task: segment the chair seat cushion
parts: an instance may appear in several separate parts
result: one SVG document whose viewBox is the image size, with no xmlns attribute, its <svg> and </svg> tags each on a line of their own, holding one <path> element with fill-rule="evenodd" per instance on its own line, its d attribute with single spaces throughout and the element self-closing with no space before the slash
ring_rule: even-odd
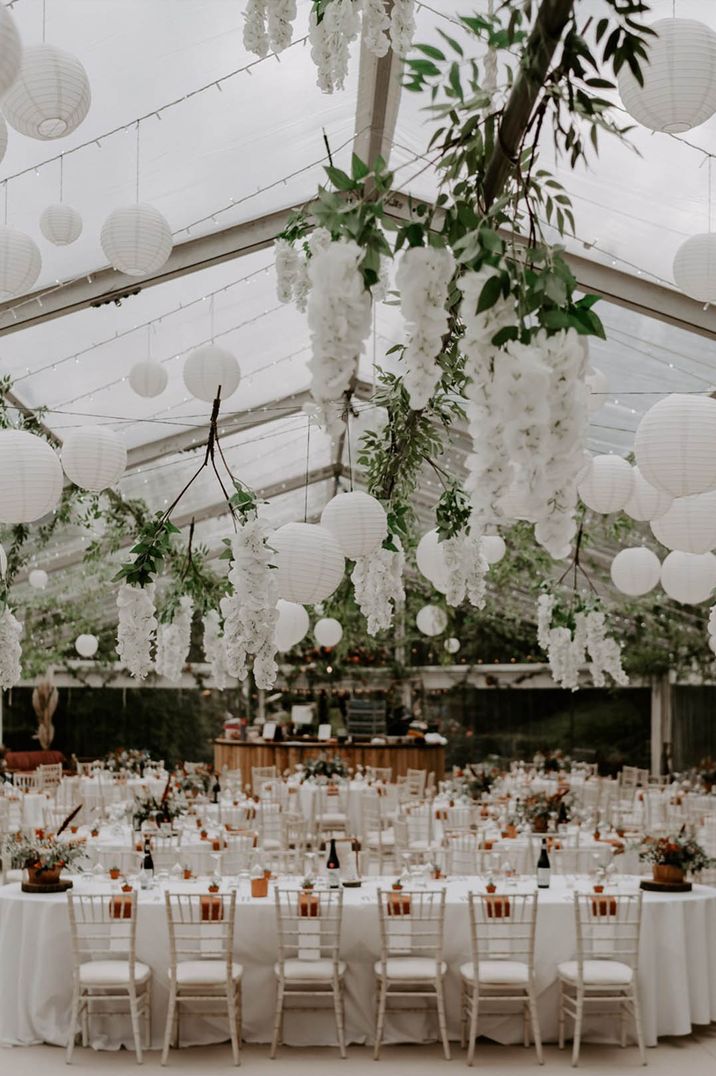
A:
<svg viewBox="0 0 716 1076">
<path fill-rule="evenodd" d="M 529 982 L 529 969 L 526 963 L 519 961 L 498 960 L 488 961 L 479 962 L 479 982 L 488 985 L 514 985 L 527 986 Z M 475 972 L 473 963 L 469 962 L 460 967 L 461 977 L 470 982 L 474 982 Z"/>
<path fill-rule="evenodd" d="M 633 976 L 632 969 L 627 965 L 618 961 L 606 960 L 586 960 L 583 964 L 583 980 L 586 985 L 602 986 L 607 985 L 623 986 L 631 983 Z M 578 965 L 576 961 L 560 963 L 557 969 L 560 978 L 570 983 L 577 983 L 579 978 Z"/>
<path fill-rule="evenodd" d="M 314 982 L 319 981 L 330 982 L 333 977 L 333 962 L 329 959 L 305 960 L 295 958 L 284 961 L 284 975 L 286 980 L 297 982 Z M 341 977 L 346 973 L 346 962 L 340 961 L 338 967 L 338 972 Z M 281 965 L 277 962 L 274 967 L 275 974 L 279 976 L 281 972 Z"/>
<path fill-rule="evenodd" d="M 177 985 L 219 985 L 226 982 L 226 963 L 222 960 L 194 960 L 181 962 L 177 966 Z M 232 980 L 237 981 L 242 977 L 243 969 L 240 964 L 232 962 L 231 969 Z"/>
<path fill-rule="evenodd" d="M 81 964 L 79 972 L 80 983 L 84 986 L 109 987 L 114 986 L 127 986 L 130 981 L 130 966 L 128 961 L 101 960 L 103 961 L 91 961 Z M 147 965 L 137 961 L 135 965 L 135 983 L 146 983 L 151 975 L 151 970 Z"/>
<path fill-rule="evenodd" d="M 277 838 L 266 837 L 261 841 L 261 845 L 264 850 L 281 850 L 283 845 L 281 840 Z"/>
<path fill-rule="evenodd" d="M 367 832 L 366 842 L 369 847 L 376 848 L 381 846 L 386 847 L 393 846 L 395 842 L 394 833 L 392 828 L 380 832 L 376 830 Z"/>
<path fill-rule="evenodd" d="M 441 846 L 437 843 L 422 839 L 417 839 L 415 840 L 409 840 L 408 845 L 409 850 L 414 851 L 438 851 Z"/>
<path fill-rule="evenodd" d="M 443 976 L 448 968 L 445 962 L 441 962 L 438 969 L 437 963 L 433 958 L 425 957 L 406 957 L 388 958 L 385 966 L 387 979 L 410 981 L 433 980 L 439 975 Z M 383 961 L 376 961 L 374 966 L 375 972 L 379 977 L 383 975 Z"/>
<path fill-rule="evenodd" d="M 345 825 L 347 822 L 347 816 L 344 812 L 337 811 L 333 812 L 326 812 L 318 816 L 318 820 L 321 824 L 330 825 Z"/>
</svg>

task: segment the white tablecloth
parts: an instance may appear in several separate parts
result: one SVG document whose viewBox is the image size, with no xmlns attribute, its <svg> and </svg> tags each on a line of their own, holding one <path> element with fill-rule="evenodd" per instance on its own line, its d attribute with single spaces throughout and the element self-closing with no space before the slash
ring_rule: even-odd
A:
<svg viewBox="0 0 716 1076">
<path fill-rule="evenodd" d="M 44 1041 L 61 1045 L 66 1041 L 71 989 L 71 946 L 64 895 L 37 896 L 22 893 L 16 883 L 0 890 L 0 1043 L 24 1045 Z M 653 1046 L 658 1035 L 688 1035 L 693 1025 L 716 1021 L 716 890 L 697 886 L 691 894 L 668 896 L 645 893 L 640 978 L 645 1038 Z M 240 889 L 235 946 L 236 957 L 244 966 L 243 1036 L 249 1041 L 269 1042 L 275 995 L 273 965 L 277 955 L 273 900 L 250 900 Z M 374 961 L 380 953 L 374 880 L 357 890 L 346 890 L 341 954 L 347 962 L 347 1031 L 349 1042 L 372 1040 L 374 1013 Z M 556 964 L 576 955 L 571 896 L 557 877 L 550 891 L 540 893 L 536 959 L 540 1018 L 545 1041 L 555 1040 L 557 1028 Z M 163 899 L 158 891 L 141 894 L 138 921 L 138 956 L 154 969 L 152 1038 L 156 1046 L 161 1042 L 166 1011 L 168 946 Z M 450 1035 L 459 1037 L 459 964 L 470 957 L 465 880 L 449 881 L 444 954 L 448 962 L 447 1003 Z M 297 1045 L 322 1045 L 336 1042 L 331 1013 L 286 1017 L 285 1041 Z M 386 1042 L 417 1041 L 436 1036 L 434 1017 L 410 1014 L 388 1017 Z M 222 1022 L 187 1016 L 182 1031 L 186 1044 L 223 1041 L 228 1035 Z M 484 1017 L 479 1032 L 502 1042 L 519 1042 L 522 1028 L 516 1017 Z M 131 1042 L 129 1025 L 114 1019 L 110 1031 L 97 1020 L 92 1042 L 105 1046 Z M 615 1020 L 594 1016 L 585 1024 L 585 1037 L 615 1038 Z M 94 891 L 99 885 L 81 880 L 78 891 L 90 885 Z"/>
</svg>

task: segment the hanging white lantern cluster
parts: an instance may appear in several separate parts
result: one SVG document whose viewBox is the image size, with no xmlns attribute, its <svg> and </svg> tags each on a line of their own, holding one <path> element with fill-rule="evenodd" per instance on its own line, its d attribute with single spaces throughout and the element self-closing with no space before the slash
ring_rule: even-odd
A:
<svg viewBox="0 0 716 1076">
<path fill-rule="evenodd" d="M 678 249 L 674 259 L 673 270 L 675 284 L 685 294 L 699 302 L 710 303 L 716 301 L 716 233 L 698 233 L 685 241 Z"/>
<path fill-rule="evenodd" d="M 343 630 L 342 626 L 338 620 L 334 618 L 321 618 L 316 623 L 314 629 L 314 637 L 318 645 L 321 647 L 329 649 L 338 645 L 343 637 Z"/>
<path fill-rule="evenodd" d="M 483 535 L 481 541 L 482 552 L 489 565 L 495 564 L 502 560 L 506 552 L 506 545 L 503 539 L 500 535 Z"/>
<path fill-rule="evenodd" d="M 378 500 L 362 491 L 352 491 L 338 494 L 325 507 L 321 515 L 321 525 L 331 532 L 344 555 L 352 560 L 369 555 L 381 546 L 388 529 L 386 512 Z"/>
<path fill-rule="evenodd" d="M 43 517 L 56 508 L 60 498 L 63 482 L 62 468 L 58 457 L 45 440 L 33 434 L 19 430 L 0 430 L 0 522 L 11 524 L 33 522 Z"/>
<path fill-rule="evenodd" d="M 239 386 L 241 375 L 239 365 L 235 357 L 229 352 L 213 344 L 208 344 L 197 348 L 190 352 L 185 362 L 183 370 L 183 379 L 188 392 L 195 398 L 209 403 L 213 402 L 220 387 L 222 401 L 233 395 Z"/>
<path fill-rule="evenodd" d="M 691 554 L 679 551 L 672 551 L 663 561 L 661 575 L 661 583 L 666 594 L 674 600 L 683 604 L 699 604 L 709 598 L 716 585 L 716 556 L 709 552 L 702 554 Z"/>
<path fill-rule="evenodd" d="M 326 599 L 335 591 L 343 577 L 345 564 L 343 555 L 332 534 L 321 525 L 291 522 L 278 529 L 270 538 L 270 545 L 276 552 L 277 580 L 279 596 L 287 601 L 313 605 Z"/>
<path fill-rule="evenodd" d="M 39 223 L 42 234 L 52 245 L 61 246 L 70 245 L 78 239 L 82 231 L 83 225 L 82 219 L 79 213 L 71 207 L 63 203 L 57 203 L 49 206 L 42 212 Z"/>
<path fill-rule="evenodd" d="M 21 40 L 14 18 L 7 6 L 3 5 L 0 9 L 0 96 L 6 93 L 15 81 L 20 71 L 23 51 Z"/>
<path fill-rule="evenodd" d="M 92 634 L 80 634 L 75 641 L 75 649 L 80 656 L 86 659 L 91 659 L 97 653 L 98 647 L 98 640 L 96 636 Z"/>
<path fill-rule="evenodd" d="M 90 84 L 84 67 L 77 57 L 53 45 L 42 44 L 24 48 L 19 72 L 2 101 L 2 110 L 8 123 L 21 134 L 43 141 L 65 137 L 77 128 L 87 115 L 91 102 Z"/>
<path fill-rule="evenodd" d="M 698 494 L 674 500 L 668 511 L 658 519 L 651 522 L 651 529 L 656 539 L 669 549 L 698 554 L 708 552 L 716 546 L 716 491 L 710 493 Z"/>
<path fill-rule="evenodd" d="M 661 574 L 661 563 L 655 553 L 644 546 L 623 549 L 614 558 L 611 565 L 610 574 L 615 587 L 621 592 L 633 597 L 641 596 L 650 592 L 659 583 Z"/>
<path fill-rule="evenodd" d="M 636 432 L 634 450 L 639 471 L 651 485 L 675 498 L 716 490 L 716 401 L 708 397 L 674 394 L 659 401 L 643 417 Z"/>
<path fill-rule="evenodd" d="M 426 605 L 419 610 L 416 617 L 416 624 L 420 632 L 429 637 L 434 637 L 440 635 L 447 629 L 448 619 L 446 612 L 442 608 L 432 605 Z"/>
<path fill-rule="evenodd" d="M 164 366 L 153 360 L 148 359 L 136 363 L 132 367 L 129 374 L 129 383 L 132 389 L 139 397 L 152 398 L 161 394 L 167 386 L 168 380 L 168 373 Z"/>
<path fill-rule="evenodd" d="M 673 503 L 673 497 L 650 484 L 641 474 L 638 467 L 634 467 L 632 492 L 624 507 L 624 512 L 633 519 L 637 521 L 650 521 L 658 519 L 666 513 Z"/>
<path fill-rule="evenodd" d="M 584 503 L 595 512 L 607 514 L 621 510 L 629 499 L 633 485 L 633 473 L 630 464 L 620 457 L 613 455 L 602 455 L 594 457 L 591 466 L 578 484 L 578 493 Z"/>
<path fill-rule="evenodd" d="M 31 290 L 40 273 L 42 262 L 39 249 L 33 239 L 25 233 L 7 226 L 0 226 L 0 292 L 10 296 L 24 294 Z"/>
<path fill-rule="evenodd" d="M 279 599 L 277 603 L 278 617 L 275 627 L 274 640 L 278 651 L 285 652 L 302 641 L 309 629 L 310 623 L 309 616 L 303 605 Z"/>
<path fill-rule="evenodd" d="M 42 569 L 34 569 L 29 572 L 28 581 L 31 588 L 38 590 L 44 590 L 47 586 L 49 580 L 48 573 Z"/>
<path fill-rule="evenodd" d="M 444 648 L 446 652 L 452 655 L 458 653 L 461 647 L 461 644 L 459 639 L 455 637 L 450 637 L 444 641 Z"/>
<path fill-rule="evenodd" d="M 97 426 L 87 426 L 71 431 L 64 441 L 61 455 L 63 468 L 68 478 L 81 489 L 98 492 L 115 485 L 123 475 L 126 467 L 127 457 L 126 447 L 121 438 L 113 431 L 105 427 Z"/>
<path fill-rule="evenodd" d="M 590 414 L 594 413 L 602 407 L 606 402 L 606 395 L 609 389 L 609 385 L 607 377 L 601 369 L 594 367 L 589 370 L 585 379 L 586 384 L 589 391 L 588 408 Z"/>
<path fill-rule="evenodd" d="M 675 134 L 687 131 L 704 123 L 716 112 L 716 34 L 706 25 L 696 20 L 680 18 L 665 18 L 651 24 L 655 35 L 648 38 L 646 59 L 641 65 L 643 85 L 639 84 L 627 63 L 621 67 L 617 81 L 624 108 L 636 121 L 651 130 Z"/>
<path fill-rule="evenodd" d="M 170 227 L 163 215 L 154 207 L 144 202 L 134 205 L 117 208 L 105 220 L 100 236 L 101 246 L 110 264 L 117 270 L 131 276 L 140 277 L 157 272 L 165 265 L 172 251 L 173 241 Z"/>
</svg>

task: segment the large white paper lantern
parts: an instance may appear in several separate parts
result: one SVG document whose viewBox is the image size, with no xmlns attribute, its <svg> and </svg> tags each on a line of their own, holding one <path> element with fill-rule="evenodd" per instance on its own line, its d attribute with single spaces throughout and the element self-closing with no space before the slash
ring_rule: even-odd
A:
<svg viewBox="0 0 716 1076">
<path fill-rule="evenodd" d="M 38 520 L 56 508 L 60 498 L 63 482 L 62 468 L 56 454 L 45 440 L 33 434 L 19 430 L 0 430 L 0 522 L 13 524 Z"/>
<path fill-rule="evenodd" d="M 583 502 L 594 511 L 603 514 L 608 514 L 622 509 L 631 494 L 633 482 L 632 468 L 627 461 L 617 455 L 600 455 L 593 458 L 591 467 L 578 483 L 578 492 Z"/>
<path fill-rule="evenodd" d="M 447 569 L 442 548 L 437 529 L 432 529 L 422 536 L 416 549 L 416 561 L 418 569 L 422 575 L 435 585 L 437 589 L 442 590 L 447 589 Z"/>
<path fill-rule="evenodd" d="M 444 648 L 446 652 L 453 655 L 460 651 L 461 645 L 460 640 L 454 637 L 447 638 L 444 643 Z"/>
<path fill-rule="evenodd" d="M 621 550 L 613 559 L 610 572 L 613 583 L 619 591 L 630 596 L 641 596 L 651 591 L 660 582 L 661 568 L 661 563 L 657 555 L 646 547 L 635 547 Z"/>
<path fill-rule="evenodd" d="M 152 398 L 162 394 L 168 382 L 168 372 L 162 364 L 153 360 L 143 360 L 134 364 L 129 373 L 129 383 L 134 392 L 141 397 Z"/>
<path fill-rule="evenodd" d="M 609 383 L 607 377 L 601 369 L 594 367 L 587 374 L 585 379 L 587 387 L 589 391 L 588 406 L 589 413 L 592 414 L 598 410 L 607 402 L 606 398 L 609 388 Z"/>
<path fill-rule="evenodd" d="M 709 598 L 716 584 L 716 557 L 710 552 L 698 555 L 673 550 L 663 561 L 661 573 L 661 584 L 668 596 L 683 604 L 699 604 Z"/>
<path fill-rule="evenodd" d="M 332 533 L 345 556 L 354 559 L 368 555 L 376 551 L 381 545 L 387 534 L 387 518 L 385 510 L 378 500 L 362 491 L 353 491 L 337 494 L 325 507 L 321 515 L 321 524 Z"/>
<path fill-rule="evenodd" d="M 184 364 L 183 377 L 186 388 L 193 397 L 212 404 L 220 387 L 222 400 L 226 400 L 234 394 L 239 385 L 241 375 L 239 365 L 233 354 L 213 344 L 207 344 L 199 347 L 190 352 Z"/>
<path fill-rule="evenodd" d="M 647 39 L 647 59 L 641 62 L 643 87 L 637 80 L 626 63 L 621 67 L 617 80 L 620 94 L 625 109 L 636 121 L 651 130 L 674 134 L 687 131 L 705 122 L 716 112 L 716 34 L 706 25 L 693 19 L 668 18 L 655 21 L 651 27 L 655 35 Z"/>
<path fill-rule="evenodd" d="M 506 550 L 506 545 L 503 539 L 500 535 L 484 535 L 482 538 L 482 550 L 485 558 L 490 565 L 498 563 L 504 557 Z"/>
<path fill-rule="evenodd" d="M 624 507 L 624 512 L 633 519 L 639 521 L 649 521 L 657 519 L 664 515 L 672 505 L 673 499 L 670 495 L 655 487 L 644 478 L 638 467 L 633 467 L 633 485 L 631 494 Z"/>
<path fill-rule="evenodd" d="M 275 629 L 274 640 L 279 651 L 284 652 L 301 642 L 308 632 L 310 625 L 309 615 L 303 605 L 281 599 L 277 602 L 278 618 Z"/>
<path fill-rule="evenodd" d="M 73 208 L 63 203 L 57 203 L 48 206 L 41 214 L 39 223 L 41 232 L 48 241 L 54 245 L 59 246 L 70 245 L 78 239 L 82 231 L 83 223 L 80 214 Z"/>
<path fill-rule="evenodd" d="M 42 264 L 40 252 L 33 239 L 25 233 L 6 226 L 0 226 L 0 291 L 12 296 L 24 294 L 30 290 L 38 278 Z"/>
<path fill-rule="evenodd" d="M 24 48 L 19 74 L 2 100 L 2 110 L 9 124 L 23 135 L 40 140 L 52 140 L 67 136 L 80 125 L 88 113 L 91 102 L 91 91 L 86 71 L 77 57 L 53 45 L 43 44 Z"/>
<path fill-rule="evenodd" d="M 63 444 L 61 455 L 63 468 L 68 478 L 80 488 L 97 492 L 115 485 L 123 475 L 126 467 L 127 457 L 126 446 L 120 437 L 112 430 L 101 426 L 87 426 L 70 431 Z"/>
<path fill-rule="evenodd" d="M 420 632 L 429 637 L 434 637 L 443 633 L 447 627 L 448 621 L 447 615 L 443 609 L 437 606 L 431 605 L 426 605 L 419 610 L 416 617 L 416 624 Z"/>
<path fill-rule="evenodd" d="M 75 648 L 78 654 L 82 657 L 88 659 L 92 658 L 97 653 L 98 647 L 98 638 L 92 634 L 80 634 L 75 641 Z"/>
<path fill-rule="evenodd" d="M 22 45 L 19 33 L 14 18 L 5 4 L 0 9 L 0 96 L 8 91 L 18 76 L 22 61 Z"/>
<path fill-rule="evenodd" d="M 643 417 L 636 432 L 634 447 L 636 462 L 642 475 L 652 485 L 676 498 L 716 489 L 716 401 L 709 397 L 673 394 L 657 402 Z"/>
<path fill-rule="evenodd" d="M 700 233 L 689 238 L 678 249 L 674 259 L 673 268 L 674 281 L 679 289 L 687 295 L 700 302 L 709 303 L 716 301 L 716 233 Z"/>
<path fill-rule="evenodd" d="M 276 552 L 277 578 L 279 594 L 284 600 L 306 604 L 315 604 L 328 598 L 337 588 L 343 577 L 345 564 L 343 555 L 333 535 L 321 525 L 291 522 L 278 529 L 269 539 L 269 544 Z"/>
<path fill-rule="evenodd" d="M 716 546 L 716 491 L 677 499 L 673 501 L 668 511 L 658 519 L 651 522 L 651 529 L 655 537 L 665 546 L 670 549 L 699 554 L 707 552 Z"/>
<path fill-rule="evenodd" d="M 29 572 L 28 579 L 28 583 L 33 589 L 44 590 L 47 585 L 49 580 L 48 573 L 42 569 L 34 569 Z"/>
<path fill-rule="evenodd" d="M 314 637 L 319 646 L 326 648 L 332 648 L 339 644 L 343 636 L 343 630 L 342 626 L 338 620 L 334 618 L 322 618 L 316 622 L 314 629 Z"/>
<path fill-rule="evenodd" d="M 105 255 L 112 266 L 127 275 L 139 277 L 156 272 L 164 266 L 172 252 L 173 242 L 170 227 L 163 215 L 154 207 L 145 203 L 116 208 L 106 219 L 101 230 L 100 241 Z"/>
</svg>

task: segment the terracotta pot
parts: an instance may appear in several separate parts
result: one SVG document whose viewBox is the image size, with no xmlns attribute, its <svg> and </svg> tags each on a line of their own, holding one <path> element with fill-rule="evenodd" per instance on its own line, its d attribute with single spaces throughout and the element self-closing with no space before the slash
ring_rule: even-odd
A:
<svg viewBox="0 0 716 1076">
<path fill-rule="evenodd" d="M 54 885 L 60 882 L 60 875 L 64 865 L 60 865 L 50 868 L 45 868 L 37 866 L 27 866 L 29 883 L 37 885 Z"/>
<path fill-rule="evenodd" d="M 268 896 L 268 888 L 269 890 L 268 878 L 264 877 L 254 878 L 251 879 L 251 896 L 255 898 L 264 898 Z"/>
<path fill-rule="evenodd" d="M 548 819 L 544 817 L 535 818 L 532 824 L 532 828 L 533 832 L 538 833 L 546 833 L 548 828 Z"/>
<path fill-rule="evenodd" d="M 114 868 L 109 870 L 109 876 L 111 880 L 118 880 L 121 872 L 120 872 L 119 868 L 115 869 Z"/>
<path fill-rule="evenodd" d="M 652 872 L 654 881 L 663 883 L 674 884 L 682 883 L 684 880 L 684 872 L 682 868 L 669 865 L 659 864 L 653 864 Z"/>
<path fill-rule="evenodd" d="M 191 869 L 184 869 L 183 872 L 183 876 L 184 880 L 189 880 L 192 878 L 193 874 Z"/>
</svg>

